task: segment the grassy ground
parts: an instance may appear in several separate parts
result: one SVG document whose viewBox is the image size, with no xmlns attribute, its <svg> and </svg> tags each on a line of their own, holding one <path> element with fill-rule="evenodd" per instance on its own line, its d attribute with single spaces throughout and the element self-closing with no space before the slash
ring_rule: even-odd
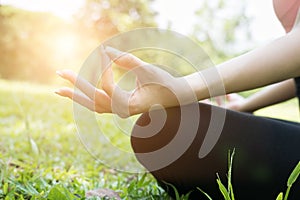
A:
<svg viewBox="0 0 300 200">
<path fill-rule="evenodd" d="M 288 101 L 261 109 L 255 112 L 255 115 L 268 117 L 281 119 L 284 120 L 292 121 L 296 122 L 300 122 L 299 107 L 299 103 L 297 98 L 294 98 Z M 258 91 L 259 90 L 254 90 L 250 91 L 244 92 L 241 94 L 246 97 Z"/>
<path fill-rule="evenodd" d="M 153 178 L 149 175 L 143 176 L 143 174 L 138 175 L 122 173 L 117 173 L 96 161 L 86 150 L 77 136 L 73 116 L 72 104 L 68 101 L 57 96 L 52 92 L 54 88 L 28 85 L 23 83 L 19 83 L 0 81 L 0 199 L 84 199 L 86 191 L 97 188 L 108 188 L 118 192 L 123 199 L 140 199 L 150 197 L 167 197 L 157 185 Z"/>
<path fill-rule="evenodd" d="M 108 188 L 118 192 L 122 199 L 168 199 L 166 195 L 149 174 L 140 174 L 120 173 L 110 169 L 97 161 L 86 150 L 80 141 L 76 134 L 76 128 L 74 122 L 72 105 L 70 102 L 55 95 L 52 87 L 37 86 L 21 83 L 0 81 L 0 199 L 85 199 L 85 193 L 89 190 L 97 188 Z M 268 110 L 259 111 L 261 115 L 268 115 L 278 113 L 281 118 L 296 120 L 297 114 L 296 101 L 294 100 L 280 107 L 274 107 L 272 112 Z M 109 125 L 104 128 L 112 129 Z"/>
<path fill-rule="evenodd" d="M 272 106 L 259 110 L 254 113 L 257 115 L 271 117 L 280 119 L 298 122 L 300 122 L 300 119 L 298 105 L 298 100 L 295 98 L 293 99 L 280 104 Z"/>
</svg>

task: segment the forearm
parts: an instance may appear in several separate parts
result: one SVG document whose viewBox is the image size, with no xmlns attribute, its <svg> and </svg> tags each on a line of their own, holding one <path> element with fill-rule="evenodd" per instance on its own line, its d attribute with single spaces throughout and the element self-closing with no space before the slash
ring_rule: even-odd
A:
<svg viewBox="0 0 300 200">
<path fill-rule="evenodd" d="M 221 64 L 212 69 L 208 69 L 185 77 L 190 84 L 196 94 L 199 100 L 208 98 L 211 96 L 223 95 L 222 91 L 222 87 L 224 87 L 224 93 L 230 93 L 243 91 L 260 87 L 285 80 L 295 77 L 300 76 L 300 28 L 295 29 L 285 36 L 274 41 L 268 45 L 250 52 Z M 221 78 L 213 78 L 219 76 Z"/>
<path fill-rule="evenodd" d="M 251 112 L 251 113 L 261 108 L 262 108 L 278 103 L 288 100 L 296 96 L 296 90 L 295 83 L 293 79 L 289 79 L 289 80 L 284 81 L 267 87 L 256 93 L 247 98 L 239 108 L 239 111 L 247 112 Z"/>
<path fill-rule="evenodd" d="M 227 63 L 221 64 L 218 68 L 222 76 L 227 93 L 237 92 L 260 87 L 292 78 L 300 76 L 300 31 L 298 30 L 277 40 L 264 47 L 248 53 L 237 58 Z"/>
</svg>

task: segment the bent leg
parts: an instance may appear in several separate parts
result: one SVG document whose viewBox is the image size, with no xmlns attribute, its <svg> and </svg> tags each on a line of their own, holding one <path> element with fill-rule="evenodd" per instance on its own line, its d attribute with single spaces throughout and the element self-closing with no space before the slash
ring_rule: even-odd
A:
<svg viewBox="0 0 300 200">
<path fill-rule="evenodd" d="M 162 111 L 158 110 L 143 114 L 137 121 L 132 133 L 131 140 L 132 146 L 137 158 L 145 168 L 149 170 L 158 181 L 167 191 L 172 196 L 172 189 L 168 190 L 164 182 L 170 183 L 176 187 L 181 194 L 194 190 L 192 194 L 192 198 L 197 199 L 206 199 L 203 195 L 196 187 L 200 188 L 206 192 L 214 199 L 222 199 L 216 180 L 216 174 L 217 172 L 224 183 L 227 183 L 228 157 L 228 151 L 235 149 L 235 154 L 233 162 L 233 173 L 232 182 L 236 199 L 275 199 L 278 194 L 286 190 L 286 182 L 290 173 L 300 160 L 300 125 L 296 123 L 282 121 L 268 118 L 260 117 L 244 113 L 227 110 L 223 128 L 220 136 L 216 144 L 210 152 L 203 158 L 199 158 L 199 152 L 209 127 L 218 126 L 219 120 L 211 120 L 212 112 L 222 113 L 226 111 L 222 108 L 200 103 L 196 105 L 199 109 L 200 117 L 195 119 L 189 118 L 191 124 L 197 124 L 197 129 L 195 134 L 192 126 L 180 126 L 181 123 L 187 115 L 182 116 L 182 112 L 191 112 L 191 117 L 196 109 L 191 109 L 192 105 L 177 107 L 166 109 L 166 114 Z M 187 142 L 173 142 L 178 134 L 185 134 L 187 138 L 193 139 L 187 148 L 181 145 Z M 290 193 L 290 199 L 300 199 L 299 179 L 294 185 Z M 149 125 L 153 122 L 164 121 L 162 128 L 158 130 Z M 191 134 L 196 136 L 189 137 Z"/>
</svg>

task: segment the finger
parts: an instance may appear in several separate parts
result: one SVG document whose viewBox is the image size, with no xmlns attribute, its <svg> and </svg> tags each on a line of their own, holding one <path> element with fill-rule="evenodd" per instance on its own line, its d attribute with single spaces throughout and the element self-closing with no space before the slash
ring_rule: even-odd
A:
<svg viewBox="0 0 300 200">
<path fill-rule="evenodd" d="M 230 102 L 231 101 L 241 100 L 244 98 L 239 95 L 235 93 L 231 93 L 233 94 L 229 94 L 226 96 L 228 101 Z"/>
<path fill-rule="evenodd" d="M 232 98 L 231 95 L 232 94 L 226 94 L 225 97 L 227 102 L 230 102 Z"/>
<path fill-rule="evenodd" d="M 148 63 L 146 63 L 137 57 L 131 54 L 132 53 L 123 52 L 111 47 L 107 46 L 105 49 L 105 51 L 110 58 L 117 64 L 122 67 L 123 67 L 128 70 L 129 70 L 133 69 L 139 66 L 144 66 Z"/>
<path fill-rule="evenodd" d="M 62 71 L 57 71 L 57 74 L 63 78 L 70 81 L 71 83 L 85 94 L 91 99 L 94 100 L 95 96 L 95 92 L 96 90 L 95 86 L 94 86 L 86 80 L 82 78 L 81 77 L 76 75 L 76 73 L 71 70 L 60 70 Z"/>
<path fill-rule="evenodd" d="M 55 93 L 61 96 L 66 97 L 87 108 L 92 111 L 95 111 L 99 113 L 109 112 L 110 109 L 106 109 L 101 106 L 95 104 L 95 102 L 83 94 L 70 88 L 64 87 L 66 88 L 61 88 L 55 91 Z"/>
<path fill-rule="evenodd" d="M 95 106 L 94 101 L 93 101 L 89 98 L 83 94 L 70 88 L 64 87 L 65 88 L 61 88 L 55 91 L 55 93 L 61 96 L 66 97 L 72 100 L 73 100 L 83 106 L 88 108 L 88 109 L 93 111 L 95 110 Z"/>
<path fill-rule="evenodd" d="M 216 102 L 218 106 L 223 106 L 224 104 L 224 102 L 223 97 L 219 96 L 217 97 L 215 97 Z"/>
<path fill-rule="evenodd" d="M 103 109 L 104 109 L 106 113 L 107 112 L 111 113 L 112 112 L 111 105 L 111 98 L 109 96 L 105 91 L 97 89 L 95 97 L 96 111 L 98 108 Z"/>
<path fill-rule="evenodd" d="M 104 50 L 103 46 L 100 47 L 101 60 L 101 64 L 103 68 L 102 71 L 101 82 L 101 86 L 104 91 L 111 97 L 114 91 L 115 87 L 114 78 L 112 69 L 111 60 Z"/>
<path fill-rule="evenodd" d="M 101 86 L 104 91 L 111 97 L 114 91 L 116 86 L 113 79 L 113 73 L 111 68 L 106 69 L 102 74 L 101 81 Z"/>
<path fill-rule="evenodd" d="M 212 104 L 212 102 L 208 99 L 203 99 L 205 100 L 201 100 L 200 102 L 206 104 Z"/>
<path fill-rule="evenodd" d="M 111 109 L 112 113 L 114 113 L 118 115 L 118 116 L 122 118 L 126 118 L 130 116 L 131 115 L 130 110 L 129 99 L 130 95 L 126 95 L 129 94 L 119 88 L 116 88 L 116 89 L 113 95 L 111 105 Z"/>
<path fill-rule="evenodd" d="M 232 94 L 227 94 L 226 96 L 226 100 L 230 102 L 230 101 L 240 98 L 238 97 L 240 96 L 235 93 L 230 93 Z"/>
<path fill-rule="evenodd" d="M 60 70 L 56 71 L 57 76 L 58 75 L 64 79 L 68 80 L 70 82 L 74 85 L 75 84 L 77 75 L 71 70 L 66 69 L 64 70 Z"/>
<path fill-rule="evenodd" d="M 104 70 L 110 67 L 111 67 L 111 60 L 109 56 L 107 54 L 102 44 L 99 48 L 100 50 L 101 63 L 102 69 L 103 70 Z"/>
<path fill-rule="evenodd" d="M 141 82 L 137 79 L 136 80 L 136 87 L 138 88 L 142 87 L 142 86 Z"/>
</svg>

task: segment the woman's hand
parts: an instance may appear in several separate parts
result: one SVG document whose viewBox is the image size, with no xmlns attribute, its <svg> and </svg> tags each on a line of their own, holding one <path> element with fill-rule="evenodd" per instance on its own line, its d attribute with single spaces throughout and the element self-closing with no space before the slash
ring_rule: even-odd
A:
<svg viewBox="0 0 300 200">
<path fill-rule="evenodd" d="M 206 99 L 201 101 L 202 103 L 209 104 L 222 107 L 228 109 L 238 111 L 243 111 L 243 109 L 247 101 L 247 99 L 236 93 L 232 93 L 224 96 L 218 96 L 211 99 Z"/>
<path fill-rule="evenodd" d="M 67 97 L 95 112 L 102 113 L 113 113 L 117 114 L 121 117 L 127 117 L 132 115 L 149 111 L 154 105 L 160 105 L 163 107 L 171 107 L 181 104 L 185 104 L 197 101 L 197 98 L 190 86 L 183 76 L 178 78 L 159 68 L 143 61 L 131 54 L 127 53 L 121 52 L 111 47 L 100 47 L 102 62 L 104 68 L 101 79 L 101 89 L 95 87 L 86 80 L 78 76 L 73 72 L 69 70 L 58 71 L 57 74 L 70 82 L 82 92 L 76 91 L 70 88 L 61 88 L 55 92 L 62 96 Z M 136 76 L 137 82 L 136 87 L 131 91 L 126 91 L 122 89 L 114 82 L 111 64 L 111 60 L 121 67 L 127 70 L 132 70 Z"/>
<path fill-rule="evenodd" d="M 225 100 L 219 99 L 218 100 L 218 96 L 216 101 L 218 105 L 227 109 L 229 109 L 237 111 L 243 111 L 243 106 L 245 105 L 246 101 L 246 99 L 240 95 L 236 93 L 231 93 L 233 94 L 229 94 L 225 95 Z"/>
</svg>

